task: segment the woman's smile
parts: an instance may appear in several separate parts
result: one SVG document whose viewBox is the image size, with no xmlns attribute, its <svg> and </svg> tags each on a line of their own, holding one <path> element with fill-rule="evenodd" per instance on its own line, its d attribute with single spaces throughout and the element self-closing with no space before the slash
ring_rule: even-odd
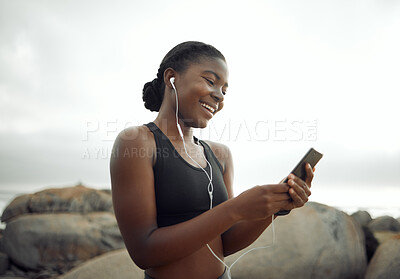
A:
<svg viewBox="0 0 400 279">
<path fill-rule="evenodd" d="M 218 109 L 218 104 L 214 106 L 206 103 L 204 102 L 200 102 L 200 104 L 202 108 L 202 110 L 204 110 L 207 114 L 208 116 L 209 114 L 210 118 L 214 116 L 215 113 Z"/>
</svg>

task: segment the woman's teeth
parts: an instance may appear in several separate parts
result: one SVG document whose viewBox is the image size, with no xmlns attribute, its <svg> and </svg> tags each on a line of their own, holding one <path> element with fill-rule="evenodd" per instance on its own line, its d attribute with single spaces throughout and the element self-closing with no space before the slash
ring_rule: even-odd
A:
<svg viewBox="0 0 400 279">
<path fill-rule="evenodd" d="M 200 103 L 201 105 L 207 109 L 212 113 L 216 112 L 215 111 L 215 109 L 208 105 L 204 103 Z"/>
</svg>

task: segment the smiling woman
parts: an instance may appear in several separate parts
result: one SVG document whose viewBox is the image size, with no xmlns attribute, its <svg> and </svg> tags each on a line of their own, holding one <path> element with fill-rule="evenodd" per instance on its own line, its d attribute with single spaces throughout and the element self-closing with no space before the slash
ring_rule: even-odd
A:
<svg viewBox="0 0 400 279">
<path fill-rule="evenodd" d="M 141 126 L 127 128 L 118 135 L 114 145 L 110 166 L 114 209 L 124 241 L 132 259 L 141 268 L 145 270 L 145 278 L 211 278 L 230 278 L 230 267 L 224 263 L 224 257 L 245 248 L 255 241 L 272 222 L 274 214 L 281 210 L 290 210 L 304 205 L 308 200 L 313 173 L 308 165 L 306 181 L 290 175 L 288 183 L 257 186 L 246 191 L 237 197 L 233 197 L 233 163 L 230 151 L 225 145 L 209 141 L 205 142 L 193 136 L 193 128 L 205 128 L 212 117 L 223 108 L 225 95 L 228 85 L 228 69 L 224 56 L 216 49 L 210 45 L 198 42 L 185 42 L 173 48 L 163 59 L 155 79 L 145 84 L 143 91 L 143 98 L 146 108 L 159 113 L 154 121 Z M 125 150 L 147 150 L 141 153 L 130 153 Z"/>
</svg>

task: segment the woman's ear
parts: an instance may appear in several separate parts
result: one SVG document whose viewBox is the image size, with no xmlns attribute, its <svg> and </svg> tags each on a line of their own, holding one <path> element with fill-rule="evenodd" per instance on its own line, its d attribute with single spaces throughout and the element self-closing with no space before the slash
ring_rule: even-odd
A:
<svg viewBox="0 0 400 279">
<path fill-rule="evenodd" d="M 164 72 L 164 82 L 165 86 L 171 89 L 172 91 L 173 87 L 171 83 L 171 78 L 174 78 L 175 81 L 176 79 L 177 74 L 176 71 L 171 68 L 167 68 Z"/>
</svg>

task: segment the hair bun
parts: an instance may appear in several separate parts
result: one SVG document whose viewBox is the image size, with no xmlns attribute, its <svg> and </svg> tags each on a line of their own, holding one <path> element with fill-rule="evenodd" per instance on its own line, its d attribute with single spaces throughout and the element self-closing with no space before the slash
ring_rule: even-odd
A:
<svg viewBox="0 0 400 279">
<path fill-rule="evenodd" d="M 153 111 L 159 111 L 162 101 L 163 97 L 161 93 L 160 87 L 159 80 L 160 79 L 156 78 L 154 80 L 145 84 L 143 90 L 143 94 L 142 98 L 144 102 L 145 107 L 150 110 Z"/>
</svg>

